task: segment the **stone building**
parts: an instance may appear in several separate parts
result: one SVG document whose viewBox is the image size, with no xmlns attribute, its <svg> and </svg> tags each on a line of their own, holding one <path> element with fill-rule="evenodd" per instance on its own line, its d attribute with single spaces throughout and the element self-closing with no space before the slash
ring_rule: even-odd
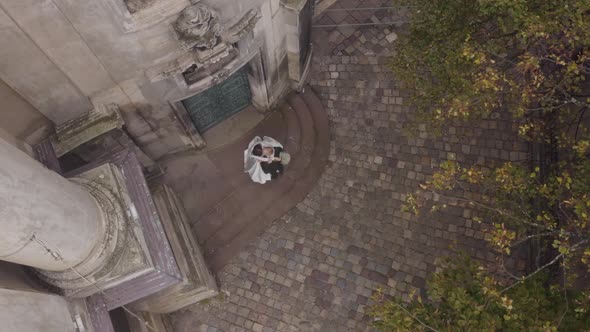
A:
<svg viewBox="0 0 590 332">
<path fill-rule="evenodd" d="M 218 291 L 193 235 L 188 229 L 185 213 L 172 189 L 165 186 L 148 187 L 146 178 L 162 174 L 157 162 L 169 155 L 208 147 L 206 131 L 246 111 L 256 113 L 255 122 L 276 106 L 289 91 L 301 89 L 311 55 L 310 35 L 313 0 L 47 0 L 0 0 L 0 260 L 0 318 L 2 331 L 60 332 L 67 331 L 113 331 L 111 320 L 117 318 L 113 310 L 125 305 L 141 315 L 150 326 L 132 325 L 132 331 L 167 331 L 158 316 L 215 295 Z"/>
</svg>

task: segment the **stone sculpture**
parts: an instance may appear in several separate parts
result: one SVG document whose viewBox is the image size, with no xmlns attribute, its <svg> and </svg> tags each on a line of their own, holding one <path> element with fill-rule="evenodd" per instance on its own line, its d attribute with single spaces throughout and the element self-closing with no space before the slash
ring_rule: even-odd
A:
<svg viewBox="0 0 590 332">
<path fill-rule="evenodd" d="M 239 55 L 239 51 L 234 45 L 253 30 L 261 15 L 258 10 L 252 9 L 243 14 L 241 18 L 231 26 L 225 27 L 221 24 L 218 13 L 213 9 L 197 0 L 191 0 L 191 5 L 183 9 L 172 26 L 179 42 L 187 52 L 171 62 L 152 69 L 148 74 L 151 80 L 159 80 L 182 73 L 186 84 L 193 84 L 207 76 L 213 76 L 214 81 L 224 80 L 223 72 L 217 73 Z"/>
<path fill-rule="evenodd" d="M 219 43 L 223 28 L 219 21 L 218 15 L 214 10 L 207 6 L 197 2 L 183 10 L 173 26 L 178 35 L 180 41 L 189 49 L 211 49 Z"/>
</svg>

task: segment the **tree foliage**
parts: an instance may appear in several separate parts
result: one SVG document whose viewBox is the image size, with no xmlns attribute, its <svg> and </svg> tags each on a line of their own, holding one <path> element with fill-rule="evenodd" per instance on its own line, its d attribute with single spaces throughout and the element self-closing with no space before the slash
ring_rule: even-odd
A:
<svg viewBox="0 0 590 332">
<path fill-rule="evenodd" d="M 414 194 L 408 195 L 406 208 L 416 214 L 441 209 L 451 203 L 473 208 L 481 212 L 474 220 L 491 226 L 487 238 L 497 250 L 503 267 L 504 257 L 512 254 L 515 248 L 534 242 L 546 247 L 544 259 L 523 276 L 503 268 L 509 280 L 498 279 L 496 274 L 471 261 L 460 260 L 461 264 L 448 263 L 442 272 L 436 273 L 430 284 L 427 299 L 414 298 L 407 306 L 398 301 L 382 301 L 372 312 L 378 319 L 376 326 L 386 330 L 408 330 L 483 331 L 560 330 L 569 331 L 588 326 L 587 310 L 590 297 L 587 284 L 577 285 L 577 296 L 572 296 L 574 279 L 590 270 L 590 137 L 586 126 L 590 121 L 586 115 L 590 102 L 590 0 L 409 0 L 397 2 L 414 8 L 407 33 L 401 35 L 389 66 L 410 92 L 418 121 L 439 130 L 452 121 L 477 119 L 498 112 L 508 113 L 519 126 L 519 135 L 532 143 L 547 147 L 558 159 L 529 166 L 508 162 L 495 168 L 460 164 L 447 160 L 430 180 L 422 184 Z M 481 194 L 477 199 L 453 196 L 456 188 L 465 191 L 475 186 Z"/>
<path fill-rule="evenodd" d="M 590 327 L 590 315 L 586 312 L 578 312 L 568 309 L 568 304 L 564 301 L 562 292 L 558 289 L 545 287 L 546 275 L 540 274 L 510 288 L 501 286 L 483 267 L 462 254 L 457 258 L 445 260 L 442 270 L 436 273 L 428 284 L 428 299 L 423 299 L 418 295 L 413 295 L 411 303 L 407 304 L 399 300 L 385 301 L 379 293 L 374 297 L 380 305 L 374 306 L 370 314 L 374 319 L 374 326 L 383 331 L 554 331 L 558 325 L 565 331 L 577 331 Z M 578 298 L 570 294 L 570 301 L 582 303 L 583 299 Z"/>
<path fill-rule="evenodd" d="M 546 177 L 542 177 L 539 167 L 529 172 L 526 167 L 508 162 L 494 169 L 477 166 L 463 167 L 454 161 L 442 162 L 440 171 L 434 174 L 431 180 L 421 185 L 415 193 L 408 196 L 405 208 L 419 214 L 426 206 L 428 193 L 437 196 L 439 202 L 429 204 L 430 210 L 434 211 L 446 207 L 447 202 L 460 201 L 463 206 L 475 208 L 482 212 L 481 216 L 473 216 L 476 222 L 486 221 L 486 225 L 494 225 L 489 232 L 489 240 L 498 251 L 509 256 L 513 248 L 518 246 L 531 239 L 547 238 L 552 240 L 551 245 L 556 249 L 557 255 L 550 261 L 568 260 L 582 263 L 590 268 L 590 225 L 589 221 L 590 209 L 590 161 L 582 156 L 576 160 L 559 166 Z M 452 196 L 451 192 L 456 188 L 465 189 L 470 185 L 476 185 L 484 189 L 481 196 L 476 200 Z"/>
<path fill-rule="evenodd" d="M 408 4 L 415 8 L 409 33 L 400 38 L 397 53 L 391 60 L 391 68 L 413 93 L 413 102 L 424 121 L 440 126 L 447 119 L 462 119 L 489 114 L 500 109 L 508 111 L 519 117 L 551 113 L 557 113 L 566 124 L 589 105 L 590 100 L 583 87 L 590 72 L 589 55 L 590 35 L 589 0 L 410 0 L 398 2 Z M 529 118 L 529 123 L 522 127 L 523 133 L 543 134 L 544 128 Z"/>
</svg>

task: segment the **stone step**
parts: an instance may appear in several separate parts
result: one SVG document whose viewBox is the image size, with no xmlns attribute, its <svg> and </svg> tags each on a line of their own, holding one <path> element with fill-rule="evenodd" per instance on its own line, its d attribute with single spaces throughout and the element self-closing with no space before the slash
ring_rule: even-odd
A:
<svg viewBox="0 0 590 332">
<path fill-rule="evenodd" d="M 285 149 L 291 153 L 293 157 L 297 157 L 300 135 L 299 120 L 295 111 L 287 104 L 280 106 L 280 111 L 270 116 L 283 118 L 281 122 L 273 122 L 280 124 L 280 128 L 267 128 L 265 133 L 259 130 L 248 134 L 240 140 L 240 144 L 232 144 L 233 148 L 229 152 L 227 148 L 219 156 L 228 160 L 220 164 L 232 164 L 227 166 L 236 169 L 224 173 L 232 174 L 233 190 L 227 192 L 225 196 L 208 211 L 201 216 L 192 226 L 193 231 L 197 236 L 199 243 L 203 245 L 217 232 L 223 228 L 226 229 L 235 219 L 244 218 L 243 211 L 248 208 L 248 204 L 254 204 L 251 193 L 260 191 L 263 187 L 259 184 L 252 182 L 248 176 L 243 171 L 243 151 L 250 141 L 255 136 L 262 136 L 267 133 L 281 142 L 286 142 Z M 269 129 L 273 129 L 274 131 L 281 130 L 281 133 L 269 133 Z M 205 253 L 214 249 L 205 247 Z M 265 186 L 274 186 L 274 182 L 270 182 Z M 250 213 L 253 211 L 247 210 L 246 213 Z"/>
<path fill-rule="evenodd" d="M 281 107 L 281 113 L 283 114 L 285 121 L 287 125 L 287 135 L 286 140 L 284 144 L 285 151 L 288 151 L 292 157 L 296 156 L 300 152 L 301 130 L 300 124 L 295 110 L 287 103 Z"/>
<path fill-rule="evenodd" d="M 310 156 L 311 160 L 304 172 L 297 180 L 294 187 L 289 191 L 289 196 L 283 199 L 290 201 L 293 207 L 304 199 L 307 195 L 317 184 L 328 162 L 330 147 L 330 133 L 329 120 L 327 114 L 317 96 L 308 87 L 305 92 L 299 95 L 307 106 L 313 119 L 313 125 L 315 133 L 315 137 L 314 148 Z"/>
<path fill-rule="evenodd" d="M 254 230 L 257 234 L 265 229 L 267 217 L 261 219 L 261 215 L 266 215 L 265 211 L 275 211 L 279 207 L 278 211 L 289 210 L 293 205 L 286 206 L 282 198 L 295 184 L 296 180 L 305 170 L 311 159 L 310 153 L 315 141 L 315 132 L 313 128 L 313 119 L 306 104 L 299 98 L 294 102 L 288 101 L 292 108 L 291 113 L 295 113 L 299 124 L 296 126 L 294 121 L 288 121 L 293 125 L 287 125 L 287 132 L 291 129 L 294 135 L 301 131 L 300 145 L 307 147 L 295 152 L 292 163 L 286 167 L 285 175 L 262 186 L 258 184 L 252 183 L 243 187 L 234 192 L 228 204 L 219 209 L 218 221 L 222 226 L 217 228 L 216 232 L 208 237 L 202 244 L 207 255 L 215 255 L 220 249 L 230 246 L 235 238 L 246 229 Z M 246 245 L 257 236 L 253 238 L 240 239 L 237 246 Z M 277 215 L 271 221 L 281 216 Z M 289 143 L 285 148 L 289 148 Z"/>
<path fill-rule="evenodd" d="M 292 95 L 288 97 L 288 103 L 298 111 L 304 109 L 308 112 L 297 112 L 300 122 L 302 134 L 301 143 L 303 153 L 297 158 L 299 162 L 288 169 L 282 181 L 289 180 L 289 185 L 285 183 L 287 191 L 283 192 L 279 199 L 275 198 L 267 208 L 263 209 L 261 213 L 256 216 L 256 221 L 238 232 L 221 248 L 208 257 L 208 262 L 213 272 L 219 271 L 230 259 L 236 255 L 272 224 L 272 222 L 283 215 L 305 198 L 308 193 L 316 184 L 323 171 L 328 159 L 330 144 L 330 138 L 328 118 L 321 103 L 310 89 L 303 94 L 299 95 Z"/>
<path fill-rule="evenodd" d="M 308 163 L 315 145 L 315 131 L 314 127 L 313 118 L 307 105 L 297 94 L 293 94 L 287 97 L 287 102 L 292 108 L 296 110 L 296 113 L 299 120 L 299 125 L 301 132 L 300 149 L 302 152 L 300 157 L 307 159 L 306 164 Z"/>
<path fill-rule="evenodd" d="M 330 127 L 328 115 L 325 110 L 322 103 L 310 86 L 305 88 L 305 92 L 300 95 L 308 107 L 312 116 L 314 125 L 316 132 L 316 136 L 315 149 L 318 154 L 322 156 L 325 163 L 329 157 L 330 149 Z"/>
<path fill-rule="evenodd" d="M 238 212 L 240 208 L 225 208 L 228 206 L 239 206 L 241 197 L 235 197 L 234 193 L 241 188 L 248 187 L 252 190 L 257 190 L 259 184 L 253 183 L 247 175 L 243 171 L 243 152 L 252 138 L 256 136 L 268 135 L 282 142 L 287 140 L 287 134 L 283 128 L 293 126 L 285 121 L 293 122 L 293 119 L 287 119 L 282 112 L 274 112 L 260 125 L 249 132 L 241 139 L 221 149 L 209 153 L 209 157 L 216 165 L 220 165 L 220 169 L 224 175 L 223 181 L 230 184 L 226 190 L 217 194 L 218 199 L 212 204 L 210 209 L 201 214 L 197 219 L 192 221 L 191 227 L 197 238 L 199 243 L 202 244 L 214 233 L 231 219 L 235 218 L 234 213 Z M 294 126 L 299 126 L 296 118 Z"/>
</svg>

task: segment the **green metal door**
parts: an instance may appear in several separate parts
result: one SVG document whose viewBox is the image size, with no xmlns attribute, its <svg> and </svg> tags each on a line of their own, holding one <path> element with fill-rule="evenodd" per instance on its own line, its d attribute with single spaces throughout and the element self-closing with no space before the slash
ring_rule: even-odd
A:
<svg viewBox="0 0 590 332">
<path fill-rule="evenodd" d="M 243 67 L 221 83 L 201 93 L 186 99 L 181 102 L 189 113 L 198 131 L 202 133 L 224 120 L 247 107 L 251 101 L 250 89 L 247 77 L 246 68 Z"/>
</svg>

